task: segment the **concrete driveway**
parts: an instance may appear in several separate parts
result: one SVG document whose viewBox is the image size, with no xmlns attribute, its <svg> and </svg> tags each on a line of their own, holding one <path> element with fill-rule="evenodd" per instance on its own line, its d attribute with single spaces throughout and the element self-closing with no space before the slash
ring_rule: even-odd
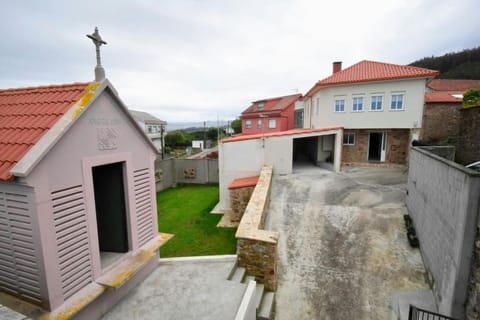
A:
<svg viewBox="0 0 480 320">
<path fill-rule="evenodd" d="M 389 305 L 392 294 L 402 291 L 426 288 L 423 264 L 418 249 L 410 249 L 406 238 L 403 216 L 407 211 L 404 204 L 406 173 L 401 169 L 367 168 L 350 168 L 339 174 L 314 167 L 307 166 L 294 168 L 294 174 L 274 177 L 267 223 L 267 228 L 280 231 L 279 252 L 279 284 L 276 299 L 276 320 L 291 319 L 390 319 Z"/>
</svg>

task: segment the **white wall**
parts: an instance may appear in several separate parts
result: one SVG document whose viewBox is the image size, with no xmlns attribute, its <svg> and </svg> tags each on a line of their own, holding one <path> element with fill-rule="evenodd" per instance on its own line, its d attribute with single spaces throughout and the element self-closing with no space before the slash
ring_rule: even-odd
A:
<svg viewBox="0 0 480 320">
<path fill-rule="evenodd" d="M 319 128 L 338 125 L 347 128 L 365 129 L 372 128 L 420 128 L 422 124 L 422 118 L 425 87 L 425 79 L 417 79 L 390 81 L 359 84 L 341 85 L 322 89 L 305 102 L 305 106 L 312 104 L 311 111 L 312 128 Z M 404 93 L 404 111 L 390 111 L 390 102 L 392 93 Z M 370 99 L 372 95 L 383 95 L 383 111 L 370 111 Z M 352 97 L 358 95 L 364 96 L 364 112 L 352 112 Z M 340 96 L 345 97 L 345 112 L 334 112 L 334 102 L 335 98 Z M 308 126 L 307 113 L 305 113 L 305 126 Z M 317 112 L 317 102 L 318 100 L 319 106 Z"/>
<path fill-rule="evenodd" d="M 244 140 L 233 142 L 224 142 L 219 144 L 219 178 L 220 200 L 220 209 L 226 209 L 230 208 L 230 199 L 228 187 L 231 182 L 236 179 L 259 175 L 261 168 L 264 164 L 272 165 L 274 174 L 288 174 L 292 173 L 293 159 L 293 139 L 312 136 L 329 135 L 335 135 L 340 138 L 333 140 L 332 147 L 336 155 L 334 169 L 340 171 L 341 148 L 342 134 L 341 130 L 330 131 L 291 135 L 268 137 L 258 139 Z"/>
</svg>

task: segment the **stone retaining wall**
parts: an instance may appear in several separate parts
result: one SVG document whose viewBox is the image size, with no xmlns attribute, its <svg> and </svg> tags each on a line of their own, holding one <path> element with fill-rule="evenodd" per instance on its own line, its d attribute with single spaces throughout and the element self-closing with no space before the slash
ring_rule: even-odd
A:
<svg viewBox="0 0 480 320">
<path fill-rule="evenodd" d="M 275 291 L 277 286 L 277 275 L 278 253 L 277 249 L 279 234 L 278 232 L 263 230 L 265 219 L 265 213 L 269 203 L 270 190 L 273 170 L 272 166 L 263 165 L 261 172 L 260 177 L 251 197 L 236 233 L 238 264 L 246 269 L 248 275 L 255 276 L 256 281 L 264 284 L 266 289 L 271 291 Z"/>
<path fill-rule="evenodd" d="M 245 211 L 247 206 L 255 187 L 250 185 L 249 187 L 244 187 L 230 190 L 230 204 L 232 212 L 231 215 L 231 222 L 239 222 L 241 219 Z"/>
</svg>

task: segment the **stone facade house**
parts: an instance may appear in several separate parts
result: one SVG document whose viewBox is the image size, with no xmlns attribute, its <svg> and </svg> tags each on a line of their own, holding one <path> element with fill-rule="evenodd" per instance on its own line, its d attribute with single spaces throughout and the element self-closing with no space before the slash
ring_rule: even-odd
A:
<svg viewBox="0 0 480 320">
<path fill-rule="evenodd" d="M 430 143 L 443 143 L 456 144 L 460 133 L 461 113 L 460 109 L 462 108 L 463 94 L 466 90 L 480 88 L 480 80 L 443 79 L 433 79 L 427 85 L 427 89 L 425 95 L 425 102 L 423 114 L 423 126 L 420 140 Z"/>
<path fill-rule="evenodd" d="M 241 113 L 242 129 L 242 134 L 256 134 L 278 132 L 290 130 L 294 128 L 294 107 L 297 100 L 301 98 L 302 94 L 296 94 L 292 95 L 260 100 L 254 102 L 246 109 Z"/>
<path fill-rule="evenodd" d="M 306 93 L 301 102 L 296 104 L 296 112 L 303 112 L 304 128 L 319 128 L 333 126 L 344 126 L 342 157 L 342 165 L 357 164 L 370 164 L 379 165 L 406 164 L 408 157 L 408 148 L 411 141 L 418 138 L 422 127 L 422 117 L 426 82 L 437 75 L 437 71 L 422 68 L 364 60 L 342 70 L 341 62 L 334 62 L 333 67 L 333 75 L 319 81 Z"/>
<path fill-rule="evenodd" d="M 34 318 L 42 315 L 51 318 L 76 316 L 81 319 L 96 319 L 150 273 L 158 265 L 158 248 L 163 240 L 158 232 L 154 177 L 154 161 L 158 151 L 127 110 L 109 81 L 105 79 L 99 82 L 83 83 L 0 90 L 0 303 L 13 308 L 20 305 L 25 311 L 25 305 L 38 307 L 26 316 Z"/>
</svg>

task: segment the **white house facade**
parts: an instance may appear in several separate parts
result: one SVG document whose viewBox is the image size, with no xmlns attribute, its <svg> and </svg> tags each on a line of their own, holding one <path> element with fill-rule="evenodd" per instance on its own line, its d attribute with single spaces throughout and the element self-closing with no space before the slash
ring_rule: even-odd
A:
<svg viewBox="0 0 480 320">
<path fill-rule="evenodd" d="M 302 102 L 295 106 L 299 113 L 303 108 L 304 128 L 318 128 L 334 126 L 344 126 L 342 164 L 370 163 L 379 164 L 405 164 L 408 156 L 408 145 L 414 139 L 418 139 L 422 125 L 422 119 L 426 81 L 437 75 L 436 71 L 420 68 L 369 61 L 362 61 L 344 70 L 337 67 L 334 74 L 316 83 L 305 96 Z"/>
</svg>

